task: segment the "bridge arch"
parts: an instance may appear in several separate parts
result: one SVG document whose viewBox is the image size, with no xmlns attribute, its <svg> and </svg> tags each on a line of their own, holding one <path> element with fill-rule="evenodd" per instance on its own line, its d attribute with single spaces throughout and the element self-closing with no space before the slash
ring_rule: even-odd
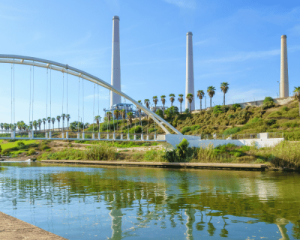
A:
<svg viewBox="0 0 300 240">
<path fill-rule="evenodd" d="M 86 72 L 76 68 L 69 66 L 69 65 L 43 59 L 33 57 L 17 55 L 12 55 L 0 54 L 0 63 L 10 63 L 17 64 L 34 66 L 42 68 L 46 68 L 70 74 L 74 76 L 77 76 L 86 80 L 92 82 L 112 91 L 117 94 L 125 98 L 130 101 L 138 108 L 142 110 L 150 117 L 164 130 L 166 134 L 171 134 L 166 127 L 170 128 L 172 130 L 177 134 L 182 135 L 179 131 L 166 121 L 156 114 L 136 101 L 126 94 L 114 88 L 114 87 L 103 80 Z"/>
</svg>

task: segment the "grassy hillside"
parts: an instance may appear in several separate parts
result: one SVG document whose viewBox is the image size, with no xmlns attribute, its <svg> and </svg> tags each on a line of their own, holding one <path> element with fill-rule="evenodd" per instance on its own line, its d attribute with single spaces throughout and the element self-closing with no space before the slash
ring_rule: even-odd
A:
<svg viewBox="0 0 300 240">
<path fill-rule="evenodd" d="M 183 133 L 187 135 L 193 135 L 206 134 L 210 135 L 214 133 L 227 136 L 231 135 L 256 133 L 267 132 L 275 132 L 284 133 L 284 137 L 288 140 L 300 140 L 300 122 L 298 102 L 295 100 L 284 106 L 275 105 L 272 101 L 267 102 L 261 107 L 255 107 L 253 106 L 243 109 L 236 105 L 230 107 L 216 106 L 212 109 L 207 110 L 200 113 L 192 114 L 187 113 L 164 116 L 166 120 Z M 109 123 L 101 123 L 101 131 L 107 131 L 108 128 L 111 133 L 115 127 L 116 132 L 131 133 L 151 133 L 157 130 L 157 133 L 164 133 L 160 128 L 156 126 L 152 120 L 143 118 L 140 125 L 139 119 L 133 119 L 131 126 L 128 124 L 127 120 L 112 121 Z M 92 131 L 93 126 L 90 126 L 89 131 Z M 95 125 L 95 130 L 98 131 L 98 129 Z"/>
</svg>

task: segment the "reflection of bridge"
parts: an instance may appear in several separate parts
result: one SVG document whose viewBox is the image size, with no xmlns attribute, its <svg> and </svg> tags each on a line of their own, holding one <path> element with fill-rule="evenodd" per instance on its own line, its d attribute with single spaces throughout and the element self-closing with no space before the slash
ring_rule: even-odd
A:
<svg viewBox="0 0 300 240">
<path fill-rule="evenodd" d="M 145 114 L 149 116 L 166 134 L 170 134 L 170 130 L 176 134 L 181 134 L 179 131 L 166 121 L 146 107 L 139 103 L 129 96 L 115 88 L 101 79 L 94 76 L 81 70 L 71 67 L 67 65 L 43 59 L 31 57 L 15 55 L 8 55 L 0 54 L 0 63 L 8 63 L 12 64 L 11 79 L 14 79 L 14 64 L 26 65 L 41 68 L 62 72 L 64 74 L 72 75 L 78 77 L 79 79 L 83 79 L 98 85 L 115 93 L 123 97 L 128 100 Z M 144 135 L 133 134 L 101 133 L 85 133 L 83 129 L 83 133 L 64 132 L 58 133 L 49 131 L 44 133 L 30 130 L 26 132 L 24 131 L 17 132 L 16 129 L 11 129 L 10 136 L 4 136 L 0 138 L 7 139 L 7 138 L 12 139 L 16 138 L 19 139 L 29 139 L 33 138 L 44 139 L 83 139 L 87 138 L 97 140 L 105 140 L 109 139 L 113 140 L 156 140 L 156 134 L 144 136 Z M 12 97 L 11 115 L 13 115 L 15 110 L 14 101 Z M 12 92 L 15 85 L 12 81 Z M 15 124 L 13 119 L 11 125 Z M 33 72 L 33 80 L 34 78 L 34 70 Z"/>
</svg>

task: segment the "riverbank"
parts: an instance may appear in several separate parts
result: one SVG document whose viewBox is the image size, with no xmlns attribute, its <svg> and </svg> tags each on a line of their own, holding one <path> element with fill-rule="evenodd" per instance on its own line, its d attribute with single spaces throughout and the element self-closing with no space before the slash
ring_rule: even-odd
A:
<svg viewBox="0 0 300 240">
<path fill-rule="evenodd" d="M 3 240 L 18 240 L 22 239 L 39 240 L 64 240 L 65 238 L 59 236 L 49 232 L 30 224 L 1 212 L 0 213 L 0 239 Z"/>
<path fill-rule="evenodd" d="M 207 169 L 218 169 L 241 170 L 263 171 L 268 167 L 263 164 L 248 164 L 244 163 L 240 164 L 236 163 L 194 163 L 178 162 L 174 163 L 164 162 L 138 162 L 116 161 L 96 161 L 74 160 L 41 160 L 42 163 L 65 164 L 76 164 L 85 165 L 114 166 L 147 167 L 170 168 L 184 168 Z"/>
</svg>

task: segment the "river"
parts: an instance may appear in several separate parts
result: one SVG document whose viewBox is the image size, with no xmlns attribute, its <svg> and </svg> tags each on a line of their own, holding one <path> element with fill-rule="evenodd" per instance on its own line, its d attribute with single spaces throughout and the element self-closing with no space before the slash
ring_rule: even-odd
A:
<svg viewBox="0 0 300 240">
<path fill-rule="evenodd" d="M 295 173 L 207 170 L 187 170 L 148 168 L 97 167 L 66 165 L 51 165 L 36 163 L 4 163 L 0 164 L 0 211 L 68 239 L 219 239 L 223 238 L 234 239 L 300 239 L 300 175 Z"/>
</svg>

